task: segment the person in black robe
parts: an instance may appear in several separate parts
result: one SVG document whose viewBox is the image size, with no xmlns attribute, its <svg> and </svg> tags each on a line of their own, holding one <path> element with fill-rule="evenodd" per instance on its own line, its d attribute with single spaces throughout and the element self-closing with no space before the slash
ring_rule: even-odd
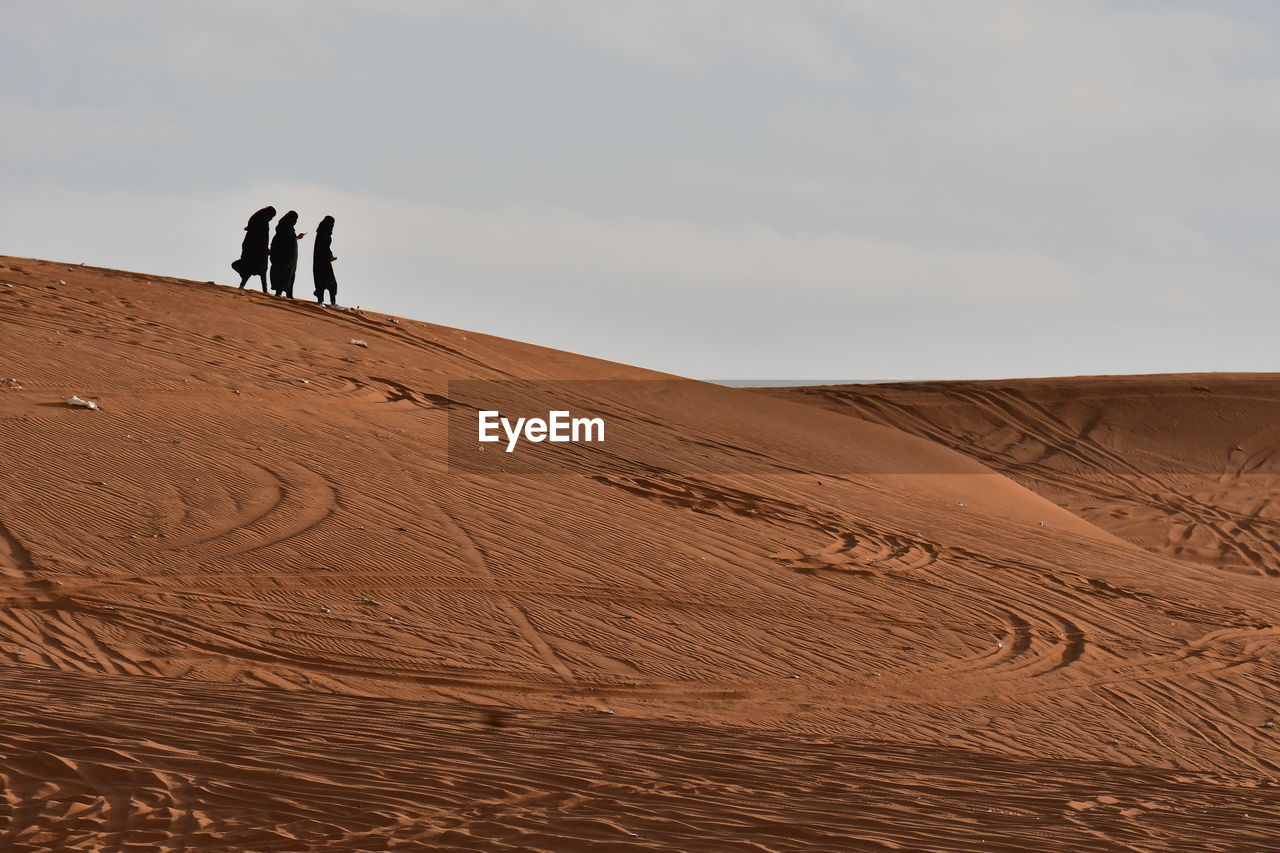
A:
<svg viewBox="0 0 1280 853">
<path fill-rule="evenodd" d="M 242 245 L 241 257 L 230 265 L 241 276 L 240 289 L 244 289 L 248 280 L 255 275 L 261 277 L 263 293 L 267 293 L 268 247 L 270 232 L 270 222 L 277 212 L 271 205 L 261 209 L 251 216 L 245 228 L 246 233 Z"/>
<path fill-rule="evenodd" d="M 298 241 L 305 236 L 305 232 L 295 234 L 294 229 L 298 219 L 298 213 L 290 211 L 279 220 L 270 249 L 270 275 L 272 290 L 277 296 L 292 298 L 298 258 Z"/>
<path fill-rule="evenodd" d="M 313 249 L 313 263 L 312 267 L 315 286 L 314 293 L 319 304 L 324 304 L 326 292 L 329 298 L 329 304 L 336 307 L 336 279 L 332 264 L 336 259 L 331 250 L 332 231 L 336 220 L 331 216 L 325 216 L 318 226 Z"/>
</svg>

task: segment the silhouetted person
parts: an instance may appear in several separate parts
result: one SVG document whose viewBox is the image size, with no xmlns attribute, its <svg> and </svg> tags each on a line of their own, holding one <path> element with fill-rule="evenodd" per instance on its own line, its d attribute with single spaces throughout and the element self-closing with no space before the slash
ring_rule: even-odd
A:
<svg viewBox="0 0 1280 853">
<path fill-rule="evenodd" d="M 261 277 L 263 293 L 267 293 L 268 247 L 270 232 L 270 222 L 276 213 L 275 207 L 266 206 L 251 216 L 245 228 L 246 234 L 243 241 L 241 257 L 230 265 L 241 276 L 240 289 L 244 289 L 249 278 L 256 275 Z"/>
<path fill-rule="evenodd" d="M 298 240 L 305 236 L 305 232 L 295 234 L 294 229 L 298 219 L 298 213 L 289 210 L 277 224 L 275 234 L 270 247 L 270 275 L 272 291 L 278 296 L 292 298 L 298 257 Z"/>
<path fill-rule="evenodd" d="M 331 250 L 332 231 L 336 220 L 331 216 L 325 216 L 317 227 L 313 250 L 313 263 L 312 267 L 315 286 L 315 295 L 318 303 L 325 304 L 324 295 L 328 293 L 330 306 L 336 306 L 336 279 L 332 264 L 336 259 Z"/>
</svg>

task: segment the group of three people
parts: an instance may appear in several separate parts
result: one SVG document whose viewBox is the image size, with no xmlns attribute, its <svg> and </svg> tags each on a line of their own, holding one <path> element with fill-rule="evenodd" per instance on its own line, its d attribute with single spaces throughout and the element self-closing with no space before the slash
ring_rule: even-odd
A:
<svg viewBox="0 0 1280 853">
<path fill-rule="evenodd" d="M 305 236 L 305 232 L 294 233 L 299 214 L 291 210 L 281 218 L 276 227 L 274 238 L 268 243 L 270 224 L 276 213 L 275 207 L 267 206 L 253 214 L 245 228 L 246 234 L 242 246 L 241 256 L 230 265 L 241 276 L 240 289 L 244 289 L 249 279 L 254 276 L 261 277 L 263 293 L 268 292 L 268 267 L 270 272 L 271 292 L 278 296 L 292 298 L 298 258 L 298 241 Z M 313 262 L 314 293 L 318 302 L 323 305 L 327 294 L 330 306 L 336 306 L 336 279 L 332 264 L 336 259 L 331 250 L 332 232 L 335 220 L 332 216 L 325 216 L 318 226 L 314 243 Z"/>
</svg>

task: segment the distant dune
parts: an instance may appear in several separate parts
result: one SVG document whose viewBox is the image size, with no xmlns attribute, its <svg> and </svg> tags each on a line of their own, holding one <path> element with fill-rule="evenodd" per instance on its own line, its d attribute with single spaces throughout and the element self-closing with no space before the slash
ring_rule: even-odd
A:
<svg viewBox="0 0 1280 853">
<path fill-rule="evenodd" d="M 1270 485 L 1277 378 L 1211 376 L 758 390 L 727 388 L 374 312 L 335 311 L 210 284 L 0 256 L 0 850 L 926 851 L 1269 850 L 1280 831 L 1280 767 L 1275 700 L 1280 679 L 1280 603 Z M 536 473 L 456 432 L 487 394 L 484 383 L 603 416 L 616 440 L 567 448 Z M 71 394 L 100 403 L 97 412 L 65 405 Z"/>
<path fill-rule="evenodd" d="M 762 392 L 812 403 L 924 437 L 969 455 L 1106 530 L 1154 552 L 1213 567 L 1261 575 L 1280 576 L 1280 374 L 1203 374 L 1199 375 L 1088 377 L 977 382 L 900 383 L 871 386 L 826 386 Z"/>
</svg>

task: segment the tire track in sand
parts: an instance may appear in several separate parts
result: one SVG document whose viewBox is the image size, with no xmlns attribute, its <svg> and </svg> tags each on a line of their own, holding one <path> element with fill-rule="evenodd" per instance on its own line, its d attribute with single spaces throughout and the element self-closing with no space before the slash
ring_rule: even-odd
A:
<svg viewBox="0 0 1280 853">
<path fill-rule="evenodd" d="M 448 530 L 465 562 L 479 574 L 498 592 L 498 604 L 516 630 L 534 649 L 538 657 L 568 685 L 578 687 L 577 679 L 530 621 L 524 611 L 501 588 L 482 551 L 471 536 L 439 502 L 433 502 L 441 521 Z"/>
<path fill-rule="evenodd" d="M 196 564 L 241 556 L 270 547 L 301 535 L 317 527 L 333 515 L 338 505 L 337 491 L 331 481 L 300 463 L 277 463 L 275 468 L 254 464 L 250 469 L 269 478 L 269 499 L 255 501 L 246 498 L 235 517 L 198 535 L 177 540 L 167 550 L 180 553 Z"/>
</svg>

